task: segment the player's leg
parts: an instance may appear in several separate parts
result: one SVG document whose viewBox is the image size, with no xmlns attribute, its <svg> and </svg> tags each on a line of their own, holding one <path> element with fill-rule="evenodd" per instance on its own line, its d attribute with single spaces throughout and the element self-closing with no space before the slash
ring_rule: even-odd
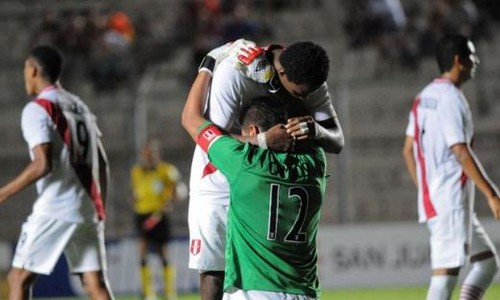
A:
<svg viewBox="0 0 500 300">
<path fill-rule="evenodd" d="M 432 275 L 427 295 L 427 300 L 435 300 L 450 299 L 458 278 L 460 268 L 464 266 L 466 262 L 467 255 L 465 251 L 466 238 L 465 211 L 460 209 L 436 216 L 428 221 L 427 224 L 430 234 L 431 262 L 432 270 Z"/>
<path fill-rule="evenodd" d="M 482 226 L 475 216 L 472 220 L 473 224 L 471 251 L 473 254 L 471 257 L 471 263 L 472 267 L 470 271 L 467 275 L 462 285 L 460 293 L 460 300 L 480 300 L 491 283 L 499 268 L 497 259 L 496 250 L 493 244 Z"/>
<path fill-rule="evenodd" d="M 79 275 L 85 291 L 90 299 L 104 299 L 102 300 L 114 299 L 107 277 L 106 271 L 107 267 L 105 246 L 104 241 L 104 222 L 95 223 L 89 222 L 79 224 L 64 251 L 70 272 Z"/>
<path fill-rule="evenodd" d="M 170 229 L 170 221 L 167 215 L 163 215 L 161 220 L 155 228 L 154 238 L 155 244 L 155 250 L 159 255 L 162 261 L 162 269 L 163 281 L 164 295 L 165 299 L 172 300 L 176 300 L 177 298 L 176 275 L 176 271 L 174 266 L 169 263 L 168 254 L 168 242 L 170 239 L 171 234 Z"/>
<path fill-rule="evenodd" d="M 40 274 L 49 275 L 52 271 L 68 242 L 76 229 L 76 225 L 71 223 L 61 221 L 45 216 L 37 216 L 31 215 L 23 225 L 12 263 L 12 269 L 9 273 L 8 278 L 10 289 L 10 299 L 30 299 L 31 288 L 36 278 L 36 274 Z"/>
<path fill-rule="evenodd" d="M 153 282 L 153 274 L 151 269 L 147 262 L 148 248 L 148 236 L 149 227 L 144 225 L 146 221 L 150 218 L 151 214 L 136 214 L 135 217 L 136 229 L 139 236 L 138 246 L 140 263 L 140 270 L 141 294 L 141 299 L 152 299 L 156 297 Z"/>
<path fill-rule="evenodd" d="M 200 273 L 200 294 L 202 300 L 218 300 L 222 299 L 223 293 L 223 289 L 224 277 L 225 273 L 222 271 L 208 271 Z"/>
<path fill-rule="evenodd" d="M 139 248 L 140 262 L 140 271 L 141 291 L 141 295 L 142 299 L 151 299 L 155 298 L 155 294 L 153 282 L 153 274 L 151 269 L 147 262 L 148 246 L 147 238 L 144 236 L 140 236 L 138 244 Z"/>
<path fill-rule="evenodd" d="M 189 268 L 198 270 L 200 274 L 200 295 L 202 300 L 222 299 L 223 291 L 223 287 L 225 260 L 224 256 L 225 250 L 225 242 L 228 206 L 214 203 L 210 203 L 207 199 L 196 199 L 190 198 L 188 218 L 190 237 L 190 245 Z"/>
<path fill-rule="evenodd" d="M 9 300 L 18 300 L 31 299 L 32 287 L 36 280 L 37 275 L 34 273 L 24 269 L 12 268 L 9 272 L 8 276 L 9 292 Z"/>
<path fill-rule="evenodd" d="M 426 298 L 428 300 L 448 300 L 451 296 L 454 288 L 458 279 L 460 268 L 454 268 L 450 269 L 432 269 L 432 275 Z"/>
<path fill-rule="evenodd" d="M 100 271 L 90 271 L 82 273 L 78 273 L 82 283 L 82 285 L 86 293 L 91 300 L 107 300 L 114 299 L 109 287 L 108 288 L 108 283 L 104 273 Z"/>
</svg>

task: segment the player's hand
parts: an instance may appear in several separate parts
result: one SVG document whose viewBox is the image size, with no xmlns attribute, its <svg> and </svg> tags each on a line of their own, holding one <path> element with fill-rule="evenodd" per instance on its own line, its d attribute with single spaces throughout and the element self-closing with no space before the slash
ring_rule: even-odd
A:
<svg viewBox="0 0 500 300">
<path fill-rule="evenodd" d="M 154 213 L 144 221 L 142 225 L 145 230 L 147 231 L 151 230 L 160 222 L 162 215 L 161 211 L 160 213 Z"/>
<path fill-rule="evenodd" d="M 7 195 L 3 190 L 3 189 L 0 188 L 0 204 L 2 204 L 6 199 L 7 201 L 8 196 Z"/>
<path fill-rule="evenodd" d="M 315 129 L 316 123 L 312 117 L 313 116 L 304 116 L 298 117 L 290 118 L 285 126 L 286 128 L 286 132 L 290 135 L 295 139 L 299 140 L 310 139 L 314 139 L 316 135 L 316 131 Z"/>
<path fill-rule="evenodd" d="M 492 210 L 493 215 L 496 220 L 500 220 L 500 199 L 498 195 L 494 195 L 496 196 L 490 197 L 487 200 L 491 210 Z"/>
<path fill-rule="evenodd" d="M 286 132 L 285 124 L 279 124 L 272 127 L 267 131 L 265 136 L 266 138 L 267 147 L 273 150 L 278 151 L 284 152 L 292 150 L 294 146 L 294 141 L 293 137 Z"/>
<path fill-rule="evenodd" d="M 251 64 L 256 57 L 262 54 L 264 50 L 260 47 L 258 46 L 254 43 L 249 41 L 245 41 L 245 43 L 239 43 L 239 45 L 237 45 L 238 49 L 237 57 L 239 61 L 245 65 L 247 65 Z"/>
</svg>

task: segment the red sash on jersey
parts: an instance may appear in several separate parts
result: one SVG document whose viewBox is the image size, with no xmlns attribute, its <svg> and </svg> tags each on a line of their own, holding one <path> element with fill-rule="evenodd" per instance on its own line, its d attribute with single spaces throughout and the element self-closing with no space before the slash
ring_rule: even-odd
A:
<svg viewBox="0 0 500 300">
<path fill-rule="evenodd" d="M 425 160 L 421 145 L 420 136 L 420 129 L 418 123 L 418 114 L 417 110 L 420 102 L 420 98 L 416 98 L 414 102 L 412 110 L 414 117 L 414 140 L 416 144 L 417 150 L 417 155 L 419 163 L 421 170 L 421 178 L 423 193 L 423 203 L 425 212 L 427 219 L 429 219 L 437 215 L 437 214 L 430 198 L 429 188 L 426 177 L 426 167 Z"/>
<path fill-rule="evenodd" d="M 78 178 L 92 200 L 95 208 L 98 215 L 99 219 L 104 220 L 106 216 L 102 196 L 98 188 L 98 184 L 92 175 L 92 166 L 87 164 L 77 164 L 70 158 L 73 167 Z M 71 156 L 72 154 L 73 156 L 71 132 L 66 119 L 59 105 L 45 99 L 37 99 L 33 101 L 38 104 L 43 108 L 44 108 L 56 126 L 58 132 L 68 148 Z"/>
</svg>

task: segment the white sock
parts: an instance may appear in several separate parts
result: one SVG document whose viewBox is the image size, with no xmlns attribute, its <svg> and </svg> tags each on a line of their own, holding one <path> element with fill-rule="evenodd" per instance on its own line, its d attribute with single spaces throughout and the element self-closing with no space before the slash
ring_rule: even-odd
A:
<svg viewBox="0 0 500 300">
<path fill-rule="evenodd" d="M 485 290 L 488 288 L 497 272 L 498 268 L 495 257 L 494 257 L 483 260 L 474 262 L 470 271 L 464 281 L 461 289 L 460 298 L 462 300 L 474 300 L 481 299 L 483 295 Z"/>
<path fill-rule="evenodd" d="M 428 291 L 426 300 L 449 300 L 451 296 L 453 290 L 459 276 L 442 275 L 437 276 L 432 276 Z"/>
</svg>

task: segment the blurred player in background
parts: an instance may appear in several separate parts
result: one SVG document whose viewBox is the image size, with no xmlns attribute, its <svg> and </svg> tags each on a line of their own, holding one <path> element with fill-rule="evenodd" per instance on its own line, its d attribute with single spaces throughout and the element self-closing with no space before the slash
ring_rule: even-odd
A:
<svg viewBox="0 0 500 300">
<path fill-rule="evenodd" d="M 328 152 L 339 153 L 344 145 L 343 133 L 329 93 L 326 81 L 329 70 L 329 60 L 325 50 L 320 46 L 310 42 L 301 42 L 293 44 L 286 48 L 277 45 L 261 48 L 251 41 L 239 40 L 215 49 L 208 54 L 200 66 L 200 70 L 213 71 L 210 94 L 206 106 L 205 117 L 227 132 L 236 133 L 240 131 L 238 116 L 241 105 L 250 99 L 265 95 L 274 101 L 286 103 L 288 123 L 284 126 L 276 126 L 255 136 L 242 138 L 262 147 L 286 151 L 295 140 L 311 139 Z M 191 170 L 189 214 L 188 219 L 190 234 L 190 250 L 189 267 L 200 271 L 200 292 L 202 300 L 221 299 L 225 260 L 224 256 L 227 213 L 229 202 L 229 186 L 225 177 L 210 163 L 206 154 L 197 145 L 193 158 Z"/>
<path fill-rule="evenodd" d="M 160 156 L 160 146 L 158 141 L 152 140 L 143 146 L 139 162 L 132 167 L 131 174 L 131 184 L 133 192 L 133 205 L 135 213 L 136 228 L 139 234 L 139 248 L 141 269 L 140 271 L 143 299 L 156 299 L 156 293 L 151 269 L 148 265 L 147 260 L 148 249 L 159 255 L 163 263 L 164 294 L 167 300 L 177 299 L 175 276 L 175 268 L 169 264 L 167 246 L 171 233 L 171 226 L 168 214 L 172 209 L 173 202 L 177 196 L 177 187 L 182 185 L 179 172 L 175 166 L 162 160 Z"/>
<path fill-rule="evenodd" d="M 0 188 L 0 203 L 36 181 L 38 197 L 33 206 L 33 211 L 23 225 L 8 277 L 10 289 L 9 300 L 30 299 L 32 287 L 38 274 L 50 274 L 59 258 L 64 252 L 71 272 L 79 275 L 89 299 L 114 299 L 106 278 L 106 261 L 104 243 L 104 221 L 105 217 L 104 202 L 106 194 L 108 177 L 107 162 L 94 116 L 86 105 L 76 96 L 66 91 L 57 83 L 62 67 L 62 57 L 56 49 L 48 46 L 38 46 L 33 49 L 25 61 L 24 70 L 25 85 L 27 94 L 36 97 L 23 108 L 21 124 L 24 137 L 29 147 L 31 161 L 21 173 L 6 185 Z"/>
<path fill-rule="evenodd" d="M 473 131 L 472 117 L 468 102 L 461 90 L 462 85 L 473 76 L 479 61 L 472 42 L 462 35 L 449 35 L 441 39 L 436 50 L 437 62 L 442 73 L 417 96 L 410 113 L 403 153 L 409 173 L 418 190 L 419 221 L 427 223 L 430 234 L 432 275 L 427 300 L 442 299 L 450 299 L 461 268 L 469 261 L 473 266 L 461 286 L 460 299 L 465 300 L 481 299 L 498 270 L 497 254 L 494 246 L 473 212 L 474 194 L 475 185 L 486 198 L 495 218 L 500 220 L 500 202 L 498 189 L 489 179 L 472 149 Z"/>
<path fill-rule="evenodd" d="M 210 82 L 210 73 L 200 72 L 194 83 L 185 106 L 182 117 L 183 125 L 190 135 L 208 155 L 210 160 L 228 179 L 231 195 L 228 213 L 225 275 L 224 286 L 224 299 L 319 299 L 319 283 L 317 265 L 316 235 L 318 230 L 321 206 L 325 196 L 326 180 L 326 157 L 322 148 L 309 141 L 303 141 L 296 144 L 293 152 L 280 152 L 244 143 L 226 134 L 218 127 L 204 118 L 202 114 L 202 103 Z M 242 136 L 254 136 L 269 129 L 275 124 L 285 124 L 284 103 L 275 102 L 265 96 L 252 99 L 246 102 L 241 109 Z"/>
</svg>

